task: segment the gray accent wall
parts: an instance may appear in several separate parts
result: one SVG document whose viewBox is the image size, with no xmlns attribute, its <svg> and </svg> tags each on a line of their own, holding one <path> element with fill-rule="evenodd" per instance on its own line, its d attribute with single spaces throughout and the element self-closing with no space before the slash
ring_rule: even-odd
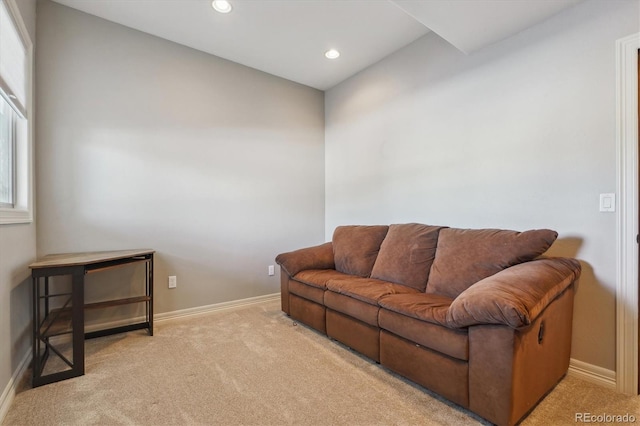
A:
<svg viewBox="0 0 640 426">
<path fill-rule="evenodd" d="M 466 56 L 432 32 L 325 93 L 326 193 L 326 235 L 329 239 L 336 225 L 418 222 L 464 228 L 502 228 L 519 230 L 549 228 L 559 231 L 559 239 L 550 250 L 550 255 L 576 257 L 582 262 L 583 272 L 575 298 L 574 326 L 572 358 L 615 371 L 616 213 L 599 213 L 599 193 L 616 192 L 616 91 L 615 40 L 640 31 L 639 1 L 586 1 L 505 41 Z"/>
<path fill-rule="evenodd" d="M 31 285 L 29 265 L 36 257 L 36 227 L 34 223 L 27 224 L 0 225 L 0 396 L 4 392 L 23 361 L 31 349 Z M 36 7 L 36 0 L 18 0 L 17 4 L 24 22 L 35 49 Z M 0 398 L 0 403 L 5 402 Z"/>
<path fill-rule="evenodd" d="M 324 97 L 322 92 L 89 15 L 49 1 L 38 2 L 37 115 L 38 254 L 135 248 L 155 248 L 155 313 L 164 313 L 279 292 L 279 277 L 266 274 L 277 253 L 324 242 Z M 134 268 L 89 276 L 87 301 L 110 297 L 106 287 L 120 281 L 132 286 L 138 275 Z M 167 289 L 169 275 L 177 276 L 177 289 Z"/>
</svg>

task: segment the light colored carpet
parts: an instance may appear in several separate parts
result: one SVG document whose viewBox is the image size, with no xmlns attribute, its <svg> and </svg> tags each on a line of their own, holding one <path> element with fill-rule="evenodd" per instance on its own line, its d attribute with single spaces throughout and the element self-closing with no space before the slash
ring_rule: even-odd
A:
<svg viewBox="0 0 640 426">
<path fill-rule="evenodd" d="M 86 372 L 84 376 L 32 389 L 26 378 L 4 420 L 3 425 L 466 425 L 488 424 L 475 415 L 393 374 L 376 364 L 304 326 L 297 326 L 279 310 L 279 302 L 268 302 L 248 307 L 158 323 L 154 338 L 141 331 L 89 340 L 86 344 Z M 524 421 L 522 425 L 575 425 L 575 413 L 618 414 L 633 413 L 640 420 L 640 397 L 624 396 L 569 376 L 563 380 Z"/>
</svg>

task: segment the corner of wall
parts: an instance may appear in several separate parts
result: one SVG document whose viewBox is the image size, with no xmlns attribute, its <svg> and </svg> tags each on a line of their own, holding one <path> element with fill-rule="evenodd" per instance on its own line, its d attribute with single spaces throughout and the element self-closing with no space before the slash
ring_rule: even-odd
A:
<svg viewBox="0 0 640 426">
<path fill-rule="evenodd" d="M 1 395 L 0 396 L 0 423 L 2 423 L 8 412 L 17 392 L 21 380 L 26 372 L 31 360 L 31 348 L 28 349 L 23 356 L 18 366 Z"/>
</svg>

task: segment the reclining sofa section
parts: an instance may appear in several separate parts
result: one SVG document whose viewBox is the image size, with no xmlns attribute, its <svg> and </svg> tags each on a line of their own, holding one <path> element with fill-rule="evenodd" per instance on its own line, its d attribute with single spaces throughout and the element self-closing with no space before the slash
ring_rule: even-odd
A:
<svg viewBox="0 0 640 426">
<path fill-rule="evenodd" d="M 386 226 L 343 226 L 336 228 L 331 242 L 278 255 L 276 261 L 281 267 L 281 309 L 293 318 L 329 336 L 388 368 L 499 425 L 511 425 L 520 421 L 567 372 L 570 357 L 574 284 L 582 271 L 578 260 L 563 258 L 539 258 L 556 239 L 557 233 L 550 230 L 515 231 L 491 229 L 459 229 L 411 223 Z"/>
</svg>

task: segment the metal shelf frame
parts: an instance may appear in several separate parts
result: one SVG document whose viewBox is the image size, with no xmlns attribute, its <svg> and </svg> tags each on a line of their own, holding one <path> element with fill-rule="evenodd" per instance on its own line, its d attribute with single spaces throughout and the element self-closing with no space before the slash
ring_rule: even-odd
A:
<svg viewBox="0 0 640 426">
<path fill-rule="evenodd" d="M 153 336 L 153 274 L 154 250 L 139 250 L 51 255 L 31 264 L 33 287 L 33 363 L 32 385 L 35 387 L 83 375 L 85 371 L 84 346 L 85 339 L 93 338 L 140 329 L 147 329 L 150 336 Z M 145 262 L 145 273 L 144 282 L 145 294 L 140 296 L 109 300 L 90 304 L 84 304 L 85 274 L 139 262 Z M 145 307 L 145 316 L 142 322 L 85 333 L 84 309 L 100 309 L 142 302 Z M 52 294 L 50 290 L 50 276 L 71 276 L 71 291 Z M 69 368 L 51 373 L 43 374 L 45 367 L 51 353 L 59 357 Z M 72 349 L 71 360 L 61 352 L 54 338 L 66 334 L 71 335 Z M 51 309 L 50 299 L 58 297 L 67 297 L 61 308 Z"/>
</svg>

